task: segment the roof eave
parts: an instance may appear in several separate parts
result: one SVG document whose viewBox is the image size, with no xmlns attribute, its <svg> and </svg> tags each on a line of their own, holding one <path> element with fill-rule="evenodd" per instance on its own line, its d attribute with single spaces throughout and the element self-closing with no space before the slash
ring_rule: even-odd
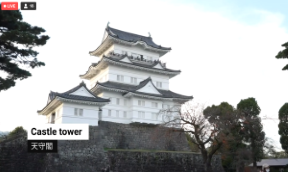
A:
<svg viewBox="0 0 288 172">
<path fill-rule="evenodd" d="M 64 102 L 59 101 L 58 96 L 57 96 L 52 100 L 41 110 L 39 110 L 37 111 L 38 115 L 45 115 L 49 114 L 52 110 L 50 109 L 55 109 L 57 107 L 62 103 Z"/>
<path fill-rule="evenodd" d="M 96 105 L 103 106 L 109 103 L 111 101 L 109 100 L 110 101 L 100 102 L 88 101 L 72 99 L 69 99 L 58 96 L 56 96 L 52 101 L 41 110 L 39 110 L 36 112 L 40 115 L 47 115 L 62 103 L 65 102 L 70 102 L 84 104 L 92 105 Z"/>
<path fill-rule="evenodd" d="M 126 63 L 112 60 L 106 57 L 105 56 L 105 60 L 103 61 L 107 61 L 110 62 L 114 64 L 117 64 L 133 68 L 138 68 L 151 71 L 158 73 L 166 74 L 171 75 L 171 78 L 181 73 L 181 71 L 174 71 L 176 72 L 162 70 L 155 68 L 151 68 L 138 66 L 134 64 Z"/>
<path fill-rule="evenodd" d="M 132 46 L 141 45 L 145 48 L 143 49 L 145 49 L 158 52 L 160 53 L 160 56 L 162 56 L 168 52 L 171 51 L 171 48 L 162 47 L 167 49 L 156 48 L 148 45 L 146 42 L 142 41 L 130 42 L 114 37 L 110 35 L 108 36 L 112 41 L 113 39 L 113 42 L 121 43 Z"/>
<path fill-rule="evenodd" d="M 106 67 L 105 65 L 103 68 L 103 64 L 104 65 L 102 61 L 103 61 L 103 57 L 97 64 L 98 65 L 94 66 L 91 65 L 86 73 L 82 75 L 79 75 L 81 79 L 86 79 L 88 80 L 92 78 L 97 75 L 98 71 L 102 71 L 101 70 Z M 98 70 L 97 67 L 98 69 L 100 65 L 100 69 Z"/>
<path fill-rule="evenodd" d="M 111 38 L 109 37 L 111 36 L 107 36 L 103 42 L 94 50 L 89 52 L 90 55 L 93 56 L 99 56 L 103 54 L 103 52 L 104 52 L 111 46 L 113 42 Z"/>
<path fill-rule="evenodd" d="M 78 103 L 82 104 L 95 105 L 103 106 L 109 103 L 110 101 L 111 100 L 107 101 L 103 101 L 97 102 L 91 101 L 87 101 L 74 99 L 70 99 L 59 97 L 59 101 L 60 100 L 64 102 L 71 102 Z"/>
</svg>

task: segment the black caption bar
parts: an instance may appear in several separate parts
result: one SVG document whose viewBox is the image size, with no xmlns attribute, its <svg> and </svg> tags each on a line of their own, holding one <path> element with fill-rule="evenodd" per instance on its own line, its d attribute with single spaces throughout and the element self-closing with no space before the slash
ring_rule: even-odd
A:
<svg viewBox="0 0 288 172">
<path fill-rule="evenodd" d="M 36 10 L 36 2 L 21 2 L 21 10 Z"/>
<path fill-rule="evenodd" d="M 33 153 L 57 153 L 58 151 L 57 140 L 27 140 L 28 150 L 28 152 Z"/>
</svg>

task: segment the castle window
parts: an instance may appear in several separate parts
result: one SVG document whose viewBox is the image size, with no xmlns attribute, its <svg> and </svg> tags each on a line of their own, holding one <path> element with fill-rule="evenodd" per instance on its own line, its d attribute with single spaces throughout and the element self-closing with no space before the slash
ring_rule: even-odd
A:
<svg viewBox="0 0 288 172">
<path fill-rule="evenodd" d="M 111 114 L 111 110 L 108 110 L 108 115 L 110 118 Z"/>
<path fill-rule="evenodd" d="M 158 107 L 158 103 L 156 102 L 152 102 L 152 107 L 157 108 Z"/>
<path fill-rule="evenodd" d="M 162 82 L 158 82 L 157 80 L 156 85 L 158 88 L 162 88 Z"/>
<path fill-rule="evenodd" d="M 133 77 L 131 77 L 131 83 L 133 84 L 137 84 L 137 78 Z"/>
<path fill-rule="evenodd" d="M 143 100 L 138 100 L 138 106 L 145 106 L 145 101 Z"/>
<path fill-rule="evenodd" d="M 77 116 L 83 116 L 83 109 L 75 108 L 74 109 L 74 115 Z"/>
<path fill-rule="evenodd" d="M 127 118 L 127 112 L 125 110 L 123 113 L 123 117 L 126 118 Z"/>
<path fill-rule="evenodd" d="M 127 104 L 127 100 L 124 99 L 124 106 L 128 105 Z"/>
<path fill-rule="evenodd" d="M 118 98 L 116 98 L 116 104 L 119 105 L 120 105 L 120 99 Z"/>
<path fill-rule="evenodd" d="M 117 109 L 116 113 L 116 117 L 119 117 L 119 111 Z"/>
<path fill-rule="evenodd" d="M 123 82 L 124 80 L 124 76 L 122 75 L 117 75 L 117 81 L 119 81 Z"/>
<path fill-rule="evenodd" d="M 139 111 L 138 114 L 138 118 L 140 118 L 144 119 L 145 117 L 145 112 L 141 111 Z"/>
<path fill-rule="evenodd" d="M 55 123 L 55 112 L 51 115 L 51 119 L 50 123 L 53 124 Z"/>
</svg>

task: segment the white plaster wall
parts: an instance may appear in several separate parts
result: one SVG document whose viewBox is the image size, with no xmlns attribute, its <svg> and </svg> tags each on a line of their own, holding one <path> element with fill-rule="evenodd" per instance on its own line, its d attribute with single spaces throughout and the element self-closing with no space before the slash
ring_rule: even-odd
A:
<svg viewBox="0 0 288 172">
<path fill-rule="evenodd" d="M 83 86 L 81 87 L 77 90 L 74 92 L 69 94 L 76 95 L 89 97 L 93 97 L 95 96 L 91 95 Z"/>
<path fill-rule="evenodd" d="M 102 120 L 105 121 L 110 121 L 120 123 L 130 123 L 131 105 L 131 100 L 128 98 L 124 98 L 121 93 L 112 92 L 106 91 L 105 90 L 102 94 L 102 97 L 105 98 L 110 98 L 110 103 L 102 107 Z M 119 98 L 119 106 L 117 103 L 117 98 Z M 111 116 L 109 116 L 109 110 L 111 110 Z M 119 112 L 118 117 L 116 113 L 116 112 L 118 111 Z M 126 117 L 124 117 L 124 112 L 126 112 Z M 125 103 L 124 103 L 126 100 L 126 106 Z"/>
<path fill-rule="evenodd" d="M 159 63 L 155 66 L 153 67 L 159 69 L 163 69 L 163 68 Z"/>
<path fill-rule="evenodd" d="M 133 77 L 137 78 L 137 85 L 142 81 L 146 79 L 150 76 L 152 79 L 154 85 L 156 86 L 156 81 L 162 82 L 162 89 L 168 90 L 169 88 L 169 76 L 162 74 L 158 74 L 151 72 L 146 71 L 142 71 L 138 69 L 134 69 L 123 67 L 118 66 L 114 66 L 110 65 L 109 68 L 108 74 L 109 76 L 109 80 L 111 81 L 118 82 L 117 79 L 117 75 L 123 75 L 124 77 L 124 82 L 122 83 L 131 84 L 131 77 Z"/>
<path fill-rule="evenodd" d="M 153 86 L 151 82 L 150 82 L 145 85 L 145 86 L 138 90 L 136 91 L 147 93 L 156 94 L 161 95 L 161 93 Z"/>
<path fill-rule="evenodd" d="M 128 98 L 124 98 L 121 93 L 105 91 L 103 91 L 102 96 L 104 98 L 110 98 L 111 102 L 103 107 L 102 108 L 102 120 L 105 121 L 109 121 L 119 123 L 125 123 L 138 122 L 145 123 L 158 124 L 162 123 L 162 115 L 160 114 L 159 113 L 163 106 L 164 103 L 164 105 L 168 105 L 171 107 L 175 105 L 175 103 L 170 100 L 165 101 L 161 100 L 152 99 L 146 98 L 134 97 Z M 143 118 L 139 118 L 138 112 L 140 111 L 146 112 L 145 113 L 145 117 Z M 140 107 L 138 104 L 138 100 L 144 101 L 145 105 L 144 106 L 140 105 Z M 152 102 L 153 102 L 157 103 L 157 107 L 152 107 Z M 156 119 L 153 119 L 152 114 L 158 114 Z M 127 114 L 127 115 L 126 119 L 123 115 L 124 110 Z M 117 98 L 119 98 L 120 102 L 119 106 L 117 103 Z M 111 116 L 107 115 L 109 114 L 109 110 L 111 110 Z M 124 100 L 126 100 L 126 105 L 124 105 Z M 117 111 L 119 111 L 119 115 L 116 114 Z"/>
<path fill-rule="evenodd" d="M 88 105 L 72 103 L 65 103 L 67 102 L 63 103 L 63 108 L 62 123 L 68 123 L 66 124 L 73 123 L 84 124 L 88 124 L 94 126 L 98 126 L 99 112 L 99 106 L 95 105 Z M 74 113 L 74 108 L 84 109 L 83 110 L 83 116 L 75 116 Z"/>
</svg>

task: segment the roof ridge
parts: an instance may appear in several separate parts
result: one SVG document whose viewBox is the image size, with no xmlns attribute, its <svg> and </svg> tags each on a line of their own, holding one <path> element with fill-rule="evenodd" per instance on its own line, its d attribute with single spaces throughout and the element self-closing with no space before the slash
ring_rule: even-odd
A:
<svg viewBox="0 0 288 172">
<path fill-rule="evenodd" d="M 136 91 L 139 89 L 143 87 L 143 85 L 145 86 L 146 84 L 133 85 L 126 83 L 122 83 L 110 81 L 108 81 L 101 83 L 97 82 L 96 84 L 98 84 L 103 87 L 111 88 L 112 89 L 123 90 L 123 91 L 128 93 L 129 92 L 133 93 L 148 94 L 149 96 L 149 93 L 142 92 Z M 156 87 L 155 86 L 152 81 L 153 86 L 155 87 L 162 97 L 167 98 L 184 99 L 193 99 L 193 96 L 187 96 L 180 94 L 174 92 L 169 90 L 161 90 Z M 97 86 L 95 85 L 92 89 L 93 89 Z M 144 80 L 147 81 L 148 79 L 150 78 L 148 78 Z M 153 95 L 156 96 L 158 95 Z M 140 87 L 141 85 L 142 87 Z"/>
<path fill-rule="evenodd" d="M 123 32 L 137 36 L 139 36 L 147 38 L 151 38 L 152 40 L 152 37 L 140 35 L 135 33 L 133 33 L 126 31 L 121 30 L 114 28 L 113 28 L 109 26 L 106 27 L 109 29 L 113 29 L 118 31 Z M 118 36 L 117 33 L 116 35 Z M 114 32 L 114 34 L 115 34 L 115 33 Z"/>
</svg>

